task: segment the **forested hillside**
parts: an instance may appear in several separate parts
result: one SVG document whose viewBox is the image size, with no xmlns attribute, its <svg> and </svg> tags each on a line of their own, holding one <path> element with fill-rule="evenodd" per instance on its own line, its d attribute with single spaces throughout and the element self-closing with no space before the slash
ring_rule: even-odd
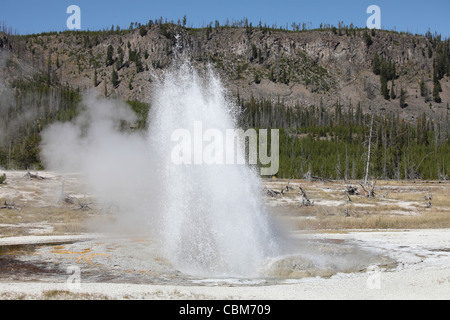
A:
<svg viewBox="0 0 450 320">
<path fill-rule="evenodd" d="M 448 131 L 442 124 L 433 122 L 423 113 L 415 123 L 405 121 L 396 114 L 378 115 L 363 113 L 359 106 L 344 112 L 339 104 L 332 110 L 326 110 L 322 107 L 290 107 L 280 104 L 273 104 L 268 101 L 259 102 L 253 100 L 243 103 L 244 112 L 241 123 L 243 127 L 262 128 L 280 128 L 280 170 L 278 176 L 285 178 L 348 179 L 364 179 L 368 167 L 368 177 L 380 179 L 449 179 L 450 143 Z"/>
<path fill-rule="evenodd" d="M 128 101 L 139 116 L 136 129 L 145 128 L 153 80 L 170 66 L 176 54 L 187 53 L 197 67 L 202 68 L 209 64 L 218 72 L 230 95 L 244 109 L 240 121 L 244 128 L 280 128 L 280 178 L 314 176 L 329 179 L 361 179 L 366 175 L 368 161 L 370 177 L 390 179 L 444 179 L 450 176 L 449 102 L 450 98 L 450 41 L 436 34 L 416 35 L 388 31 L 359 29 L 341 24 L 337 27 L 323 25 L 320 29 L 310 30 L 305 26 L 293 25 L 290 29 L 248 24 L 245 20 L 231 25 L 210 24 L 204 28 L 187 28 L 183 22 L 173 23 L 157 19 L 144 24 L 133 23 L 126 31 L 116 27 L 101 31 L 59 32 L 19 36 L 0 31 L 0 168 L 42 168 L 39 156 L 40 133 L 50 122 L 69 121 L 79 112 L 83 92 L 90 91 L 109 98 Z"/>
</svg>

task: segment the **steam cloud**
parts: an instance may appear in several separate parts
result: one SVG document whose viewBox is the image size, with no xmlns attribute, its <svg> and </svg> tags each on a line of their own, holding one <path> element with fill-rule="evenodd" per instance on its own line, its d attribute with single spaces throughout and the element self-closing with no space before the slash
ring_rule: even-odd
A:
<svg viewBox="0 0 450 320">
<path fill-rule="evenodd" d="M 136 119 L 136 115 L 127 104 L 116 100 L 109 100 L 92 95 L 84 95 L 82 105 L 86 107 L 73 122 L 59 123 L 54 124 L 42 132 L 42 146 L 41 157 L 46 167 L 54 171 L 64 173 L 80 173 L 90 190 L 97 197 L 99 202 L 116 209 L 126 211 L 127 219 L 135 218 L 145 213 L 143 203 L 148 197 L 151 187 L 151 159 L 145 137 L 141 134 L 119 130 L 122 122 L 133 123 Z"/>
<path fill-rule="evenodd" d="M 267 257 L 275 255 L 278 248 L 276 233 L 260 198 L 260 181 L 255 172 L 243 165 L 175 165 L 171 160 L 171 135 L 174 130 L 181 128 L 193 130 L 194 121 L 201 121 L 205 130 L 211 128 L 222 130 L 234 128 L 235 107 L 226 100 L 223 86 L 211 70 L 201 77 L 189 63 L 185 62 L 169 70 L 156 85 L 153 94 L 148 131 L 145 135 L 137 133 L 124 133 L 119 130 L 121 120 L 132 122 L 136 120 L 134 113 L 125 103 L 88 96 L 84 97 L 85 110 L 74 122 L 55 124 L 42 133 L 42 157 L 48 169 L 66 172 L 78 172 L 85 176 L 86 181 L 100 201 L 116 207 L 120 217 L 125 221 L 144 226 L 159 240 L 167 257 L 177 269 L 191 274 L 214 275 L 249 275 L 254 273 Z"/>
</svg>

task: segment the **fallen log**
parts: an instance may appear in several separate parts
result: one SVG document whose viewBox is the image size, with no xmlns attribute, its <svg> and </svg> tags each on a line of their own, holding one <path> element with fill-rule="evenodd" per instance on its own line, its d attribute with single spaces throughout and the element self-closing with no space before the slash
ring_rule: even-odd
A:
<svg viewBox="0 0 450 320">
<path fill-rule="evenodd" d="M 315 176 L 312 175 L 310 171 L 309 171 L 303 175 L 303 179 L 307 181 L 315 181 L 328 182 L 332 182 L 333 180 L 331 179 Z"/>
<path fill-rule="evenodd" d="M 354 186 L 348 185 L 347 188 L 346 192 L 350 195 L 358 195 L 360 194 L 358 188 Z"/>
<path fill-rule="evenodd" d="M 5 200 L 3 205 L 1 207 L 0 205 L 0 209 L 17 210 L 18 210 L 20 209 L 16 207 L 14 203 L 9 203 Z"/>
<path fill-rule="evenodd" d="M 282 193 L 271 189 L 267 189 L 267 195 L 271 196 L 272 197 L 276 197 L 278 195 L 282 194 Z"/>
<path fill-rule="evenodd" d="M 37 175 L 39 174 L 34 174 L 30 173 L 27 169 L 27 173 L 22 177 L 30 179 L 44 180 L 45 178 L 41 176 Z"/>
</svg>

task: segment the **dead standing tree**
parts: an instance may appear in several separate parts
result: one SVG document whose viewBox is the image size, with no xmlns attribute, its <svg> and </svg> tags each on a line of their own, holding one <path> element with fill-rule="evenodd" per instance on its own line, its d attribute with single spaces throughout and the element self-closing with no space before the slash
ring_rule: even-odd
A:
<svg viewBox="0 0 450 320">
<path fill-rule="evenodd" d="M 283 194 L 283 195 L 291 190 L 294 190 L 294 188 L 290 186 L 291 177 L 288 181 L 287 185 L 283 188 L 281 190 L 281 194 Z"/>
<path fill-rule="evenodd" d="M 58 200 L 58 203 L 73 204 L 74 204 L 74 198 L 65 192 L 65 180 L 62 181 L 62 186 L 60 196 Z"/>
<path fill-rule="evenodd" d="M 370 190 L 368 187 L 367 190 L 361 182 L 360 184 L 366 194 L 366 197 L 370 198 L 374 198 L 375 196 L 375 191 L 374 191 L 376 183 L 376 180 L 372 181 L 372 182 Z"/>
<path fill-rule="evenodd" d="M 371 160 L 372 144 L 372 140 L 374 137 L 374 115 L 372 115 L 370 128 L 369 135 L 367 142 L 367 155 L 366 168 L 365 175 L 363 183 L 360 183 L 361 186 L 366 194 L 366 196 L 370 198 L 374 198 L 375 196 L 374 187 L 375 189 L 376 180 L 372 181 L 371 186 L 369 183 L 370 170 Z"/>
<path fill-rule="evenodd" d="M 364 182 L 365 185 L 368 185 L 369 173 L 370 169 L 371 153 L 371 141 L 373 137 L 373 130 L 374 120 L 374 116 L 372 115 L 371 123 L 370 128 L 369 136 L 368 141 L 367 158 L 365 175 Z"/>
<path fill-rule="evenodd" d="M 314 205 L 314 201 L 311 201 L 308 197 L 306 193 L 300 185 L 299 187 L 299 193 L 302 193 L 302 201 L 301 199 L 300 207 L 307 206 L 312 206 Z"/>
<path fill-rule="evenodd" d="M 347 180 L 345 175 L 343 175 L 346 186 L 345 194 L 347 198 L 347 205 L 345 209 L 344 215 L 345 217 L 349 217 L 350 215 L 349 205 L 353 204 L 353 202 L 351 198 L 350 199 L 350 195 L 355 195 L 359 194 L 358 188 L 354 186 L 351 185 Z M 342 173 L 339 168 L 340 167 L 336 166 L 337 171 L 342 175 Z"/>
<path fill-rule="evenodd" d="M 426 196 L 424 196 L 424 201 L 425 199 L 426 203 L 425 207 L 427 208 L 431 208 L 432 206 L 432 195 L 429 190 Z"/>
<path fill-rule="evenodd" d="M 85 211 L 92 210 L 92 209 L 87 202 L 86 197 L 86 192 L 84 195 L 84 201 L 82 202 L 78 199 L 77 199 L 79 206 L 78 208 L 74 209 L 75 210 L 80 210 Z"/>
<path fill-rule="evenodd" d="M 359 193 L 358 188 L 354 186 L 351 185 L 347 180 L 344 174 L 343 177 L 346 184 L 346 188 L 345 193 L 347 197 L 347 203 L 351 203 L 353 202 L 350 197 L 350 195 L 358 195 Z M 342 172 L 340 171 L 339 167 L 336 166 L 336 170 L 342 175 Z"/>
<path fill-rule="evenodd" d="M 289 179 L 288 184 L 286 186 L 286 192 L 290 192 L 289 191 L 294 189 L 294 188 L 290 186 L 290 183 L 291 179 Z"/>
</svg>

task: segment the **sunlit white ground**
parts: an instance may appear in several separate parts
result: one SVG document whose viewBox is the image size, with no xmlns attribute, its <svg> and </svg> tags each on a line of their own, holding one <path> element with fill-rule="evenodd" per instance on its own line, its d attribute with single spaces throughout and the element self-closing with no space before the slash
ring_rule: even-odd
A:
<svg viewBox="0 0 450 320">
<path fill-rule="evenodd" d="M 182 285 L 172 284 L 109 283 L 105 282 L 90 283 L 83 280 L 83 272 L 82 268 L 79 288 L 62 281 L 58 283 L 41 281 L 21 282 L 0 282 L 0 297 L 5 298 L 13 298 L 24 294 L 29 298 L 39 298 L 44 291 L 57 290 L 106 296 L 113 299 L 292 299 L 450 299 L 450 239 L 448 230 L 414 230 L 371 232 L 351 232 L 347 234 L 320 234 L 307 236 L 318 239 L 340 239 L 357 243 L 363 248 L 388 255 L 398 262 L 396 267 L 386 270 L 381 267 L 368 269 L 363 272 L 338 273 L 330 277 L 308 277 L 300 279 L 285 279 L 274 282 L 267 282 L 261 279 L 194 279 L 184 281 Z M 138 269 L 142 267 L 129 260 L 128 264 L 123 262 L 115 268 Z M 169 278 L 175 274 L 157 275 Z M 155 268 L 154 273 L 162 270 Z M 300 237 L 306 237 L 303 233 Z"/>
<path fill-rule="evenodd" d="M 10 236 L 0 236 L 0 249 L 21 263 L 16 270 L 11 266 L 8 273 L 1 274 L 0 285 L 0 299 L 39 299 L 49 292 L 64 292 L 67 298 L 75 298 L 80 294 L 89 294 L 91 298 L 130 299 L 366 299 L 450 299 L 450 229 L 400 230 L 374 230 L 334 232 L 291 231 L 290 237 L 298 248 L 289 255 L 272 258 L 252 277 L 237 278 L 225 275 L 221 277 L 195 276 L 184 274 L 175 269 L 164 257 L 157 242 L 145 237 L 133 236 L 119 236 L 106 233 L 52 234 L 52 223 L 46 221 L 17 223 L 20 219 L 11 224 L 15 227 L 27 229 L 30 235 Z M 39 173 L 49 179 L 41 181 L 23 181 L 23 172 L 7 173 L 10 183 L 0 187 L 0 199 L 14 199 L 18 207 L 34 206 L 38 208 L 56 204 L 61 188 L 62 177 L 48 172 Z M 65 190 L 78 198 L 84 197 L 83 189 L 74 177 L 68 177 Z M 79 267 L 79 283 L 68 281 L 73 274 L 70 267 Z M 8 215 L 11 211 L 1 211 L 1 215 Z"/>
</svg>

